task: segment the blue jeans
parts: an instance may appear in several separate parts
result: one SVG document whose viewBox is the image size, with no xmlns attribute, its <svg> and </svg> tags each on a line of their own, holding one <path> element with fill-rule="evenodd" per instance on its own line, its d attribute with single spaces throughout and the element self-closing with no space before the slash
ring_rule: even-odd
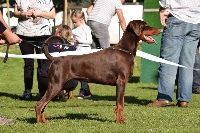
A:
<svg viewBox="0 0 200 133">
<path fill-rule="evenodd" d="M 161 58 L 185 66 L 189 68 L 193 68 L 194 67 L 195 57 L 195 52 L 198 44 L 198 40 L 200 36 L 200 24 L 193 24 L 184 22 L 172 16 L 168 18 L 166 23 L 167 25 L 164 30 L 163 33 L 161 43 Z M 173 100 L 174 88 L 175 81 L 177 73 L 177 69 L 178 71 L 178 85 L 176 93 L 176 97 L 177 101 L 182 101 L 189 102 L 191 98 L 192 90 L 193 74 L 193 70 L 170 65 L 162 63 L 161 63 L 159 68 L 158 71 L 159 75 L 158 80 L 158 93 L 157 100 L 166 100 L 171 101 Z"/>
<path fill-rule="evenodd" d="M 84 90 L 89 90 L 89 86 L 87 82 L 81 81 L 81 88 L 86 89 Z"/>
<path fill-rule="evenodd" d="M 92 46 L 92 48 L 104 48 L 102 49 L 110 47 L 110 38 L 109 34 L 108 25 L 97 22 L 96 21 L 88 20 L 87 23 L 90 28 L 91 28 L 93 41 Z"/>
<path fill-rule="evenodd" d="M 196 52 L 195 61 L 194 67 L 195 69 L 199 69 L 199 70 L 194 70 L 193 73 L 193 86 L 192 87 L 195 91 L 196 88 L 200 88 L 200 56 L 199 50 L 197 48 Z"/>
</svg>

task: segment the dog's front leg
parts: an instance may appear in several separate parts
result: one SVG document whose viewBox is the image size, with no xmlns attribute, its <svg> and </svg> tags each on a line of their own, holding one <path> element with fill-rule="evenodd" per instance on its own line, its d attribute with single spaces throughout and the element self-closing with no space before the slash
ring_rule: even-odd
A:
<svg viewBox="0 0 200 133">
<path fill-rule="evenodd" d="M 116 122 L 119 123 L 124 123 L 125 121 L 124 117 L 123 116 L 124 100 L 125 83 L 125 82 L 126 81 L 118 79 L 116 83 L 117 84 L 116 87 L 116 106 L 115 110 L 116 116 Z"/>
</svg>

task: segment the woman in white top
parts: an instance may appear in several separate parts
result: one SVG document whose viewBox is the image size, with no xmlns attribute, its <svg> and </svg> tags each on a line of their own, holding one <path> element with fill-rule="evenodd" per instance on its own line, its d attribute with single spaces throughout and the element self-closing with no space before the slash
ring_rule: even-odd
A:
<svg viewBox="0 0 200 133">
<path fill-rule="evenodd" d="M 41 49 L 34 46 L 36 46 L 41 47 L 42 44 L 36 42 L 44 42 L 52 33 L 51 29 L 51 25 L 49 19 L 54 19 L 56 15 L 55 9 L 54 7 L 53 0 L 15 0 L 14 15 L 14 16 L 18 18 L 18 24 L 16 28 L 16 33 L 23 41 L 19 45 L 22 55 L 29 54 L 34 54 L 34 50 L 35 50 L 37 54 L 41 53 Z M 33 85 L 34 64 L 34 59 L 28 58 L 24 60 L 24 83 L 25 87 L 24 88 L 25 90 L 23 94 L 20 98 L 22 100 L 31 100 L 32 98 L 31 90 Z M 26 42 L 28 41 L 34 41 L 34 45 L 32 45 Z M 38 59 L 38 68 L 40 68 L 41 64 Z"/>
</svg>

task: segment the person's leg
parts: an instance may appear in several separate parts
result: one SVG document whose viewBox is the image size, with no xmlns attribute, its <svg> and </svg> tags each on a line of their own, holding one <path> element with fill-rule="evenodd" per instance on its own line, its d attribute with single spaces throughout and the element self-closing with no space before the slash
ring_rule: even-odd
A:
<svg viewBox="0 0 200 133">
<path fill-rule="evenodd" d="M 72 80 L 67 81 L 64 86 L 63 89 L 67 91 L 72 91 L 77 87 L 78 83 L 78 81 L 74 79 L 70 79 Z"/>
<path fill-rule="evenodd" d="M 185 66 L 189 68 L 193 68 L 194 67 L 195 57 L 196 53 L 195 52 L 198 44 L 198 40 L 200 33 L 200 29 L 197 23 L 196 25 L 187 23 L 186 27 L 184 29 L 188 32 L 185 38 L 183 46 L 181 52 L 179 64 Z M 192 91 L 193 75 L 193 71 L 192 69 L 180 68 L 179 69 L 178 87 L 177 96 L 177 100 L 183 102 L 190 102 Z"/>
<path fill-rule="evenodd" d="M 33 85 L 33 81 L 34 65 L 34 59 L 28 58 L 24 58 L 24 80 L 25 90 L 23 94 L 20 98 L 22 100 L 31 100 L 32 98 L 31 90 Z M 22 41 L 19 45 L 21 52 L 22 55 L 31 54 L 35 53 L 34 52 L 34 47 L 31 45 L 23 41 Z"/>
<path fill-rule="evenodd" d="M 65 90 L 67 94 L 68 92 L 68 98 L 70 99 L 73 97 L 70 97 L 70 92 L 74 90 L 77 86 L 78 85 L 78 81 L 74 79 L 72 79 L 67 82 L 65 84 L 63 88 L 63 90 Z M 60 97 L 61 102 L 62 101 L 66 101 L 65 95 L 64 94 L 62 90 Z"/>
<path fill-rule="evenodd" d="M 184 22 L 183 22 L 179 20 L 174 17 L 170 17 L 166 22 L 167 23 L 167 27 L 165 27 L 165 28 L 162 35 L 161 44 L 160 55 L 161 53 L 161 58 L 175 63 L 179 63 L 180 53 L 183 45 L 184 33 Z M 160 66 L 158 70 L 158 91 L 157 100 L 154 102 L 147 105 L 148 106 L 165 106 L 169 105 L 172 100 L 173 100 L 174 88 L 175 81 L 178 67 L 176 66 L 171 65 L 163 63 L 160 63 Z"/>
<path fill-rule="evenodd" d="M 35 48 L 36 54 L 41 54 L 42 50 L 41 48 L 43 44 L 40 42 L 44 42 L 49 38 L 47 37 L 39 37 L 41 38 L 37 38 L 33 41 L 36 41 L 35 45 L 39 47 L 33 47 Z M 41 66 L 41 60 L 37 60 L 38 66 L 39 69 Z M 37 43 L 38 42 L 40 43 Z"/>
<path fill-rule="evenodd" d="M 47 77 L 39 76 L 37 78 L 38 82 L 39 96 L 40 99 L 43 97 L 47 89 L 48 85 L 48 81 Z"/>
<path fill-rule="evenodd" d="M 96 38 L 92 33 L 92 38 L 93 40 L 92 45 L 91 45 L 93 49 L 101 49 L 101 48 L 98 38 Z"/>
<path fill-rule="evenodd" d="M 37 65 L 38 63 L 37 70 L 37 78 L 39 93 L 40 96 L 38 97 L 42 98 L 42 97 L 45 93 L 48 86 L 47 84 L 48 84 L 47 76 L 47 72 L 46 72 L 49 66 L 49 63 L 46 62 L 46 60 L 43 60 L 43 64 L 44 63 L 42 67 L 42 63 L 40 59 L 37 59 Z M 35 38 L 36 44 L 35 42 L 34 44 L 39 47 L 34 47 L 36 52 L 36 54 L 41 54 L 42 50 L 41 48 L 43 44 L 41 43 L 37 43 L 38 42 L 44 42 L 46 41 L 48 37 L 42 37 L 38 38 Z"/>
<path fill-rule="evenodd" d="M 176 63 L 179 63 L 180 53 L 183 45 L 184 31 L 184 22 L 180 21 L 174 17 L 170 17 L 168 21 L 167 20 L 167 25 L 168 25 L 163 34 L 162 42 L 161 47 L 161 57 L 166 60 Z M 177 71 L 177 66 L 168 65 L 168 64 L 161 63 L 161 64 L 158 71 L 159 72 L 158 85 L 158 93 L 157 100 L 166 100 L 171 102 L 173 98 L 174 91 L 174 87 Z M 175 23 L 177 25 L 172 25 Z"/>
<path fill-rule="evenodd" d="M 105 48 L 111 47 L 110 46 L 110 38 L 108 29 L 108 25 L 102 24 L 98 22 L 92 21 L 88 21 L 88 25 L 90 26 L 92 32 L 93 38 L 93 44 L 94 42 L 97 48 L 98 46 L 96 45 L 100 45 L 100 47 L 104 49 Z"/>
<path fill-rule="evenodd" d="M 87 82 L 85 82 L 81 81 L 81 88 L 83 88 L 88 89 L 89 87 Z"/>
<path fill-rule="evenodd" d="M 100 44 L 97 37 L 95 36 L 95 32 L 93 32 L 94 23 L 93 25 L 94 21 L 88 20 L 87 23 L 87 25 L 91 28 L 91 32 L 93 41 L 91 46 L 93 50 L 94 49 L 101 49 Z"/>
<path fill-rule="evenodd" d="M 98 38 L 101 48 L 105 49 L 106 48 L 110 47 L 110 37 L 108 27 L 108 25 L 102 24 L 100 24 L 101 29 L 100 27 L 97 32 L 98 32 L 97 38 Z"/>
<path fill-rule="evenodd" d="M 85 82 L 81 81 L 81 85 L 80 92 L 78 96 L 79 99 L 87 98 L 91 97 L 92 94 L 91 94 L 89 86 L 87 82 Z"/>
<path fill-rule="evenodd" d="M 200 94 L 200 57 L 199 48 L 197 48 L 196 53 L 195 60 L 194 69 L 196 70 L 193 70 L 193 81 L 192 92 L 198 94 Z"/>
</svg>

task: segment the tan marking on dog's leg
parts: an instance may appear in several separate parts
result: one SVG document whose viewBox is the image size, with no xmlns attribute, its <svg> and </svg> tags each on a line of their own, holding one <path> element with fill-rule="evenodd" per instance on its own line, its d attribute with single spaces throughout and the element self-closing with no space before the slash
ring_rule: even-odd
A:
<svg viewBox="0 0 200 133">
<path fill-rule="evenodd" d="M 44 110 L 49 101 L 44 103 L 43 104 L 42 106 L 41 103 L 42 102 L 38 102 L 35 107 L 37 122 L 38 123 L 45 123 L 49 121 L 45 119 Z"/>
<path fill-rule="evenodd" d="M 36 119 L 37 123 L 41 123 L 42 121 L 41 116 L 41 112 L 38 106 L 39 106 L 39 102 L 35 105 Z"/>
<path fill-rule="evenodd" d="M 44 110 L 48 102 L 45 102 L 43 106 L 42 105 L 41 115 L 41 119 L 43 123 L 49 122 L 49 121 L 45 119 Z"/>
<path fill-rule="evenodd" d="M 120 107 L 116 107 L 115 109 L 116 117 L 116 123 L 125 123 L 125 118 L 123 116 L 123 109 L 120 105 Z"/>
</svg>

